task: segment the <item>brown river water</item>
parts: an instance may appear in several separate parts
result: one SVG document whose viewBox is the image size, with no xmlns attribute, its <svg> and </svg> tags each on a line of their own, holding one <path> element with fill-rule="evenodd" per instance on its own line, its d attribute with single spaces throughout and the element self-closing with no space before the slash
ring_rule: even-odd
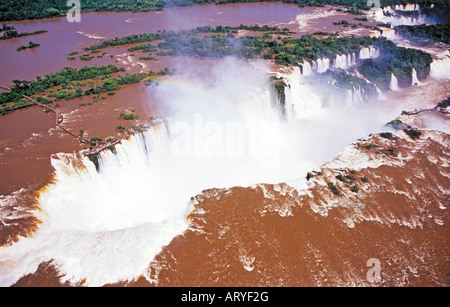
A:
<svg viewBox="0 0 450 307">
<path fill-rule="evenodd" d="M 141 275 L 125 282 L 111 281 L 109 285 L 120 286 L 371 286 L 366 277 L 368 258 L 378 258 L 382 264 L 382 286 L 448 286 L 448 231 L 449 141 L 448 134 L 430 131 L 418 142 L 412 142 L 400 131 L 395 139 L 387 141 L 375 136 L 370 141 L 380 147 L 378 151 L 359 151 L 374 160 L 380 160 L 382 150 L 394 145 L 400 154 L 376 166 L 362 168 L 357 174 L 369 178 L 369 182 L 360 186 L 360 193 L 346 192 L 338 198 L 334 197 L 326 185 L 338 172 L 351 170 L 351 166 L 322 166 L 323 177 L 317 177 L 305 194 L 285 185 L 258 184 L 250 188 L 209 189 L 198 195 L 191 195 L 197 205 L 189 216 L 189 229 L 166 244 Z M 332 23 L 343 19 L 355 23 L 354 16 L 331 8 L 300 8 L 295 5 L 279 3 L 252 3 L 254 4 L 212 5 L 166 9 L 161 12 L 139 13 L 82 13 L 82 23 L 68 23 L 65 18 L 7 23 L 22 33 L 48 29 L 48 33 L 0 42 L 0 84 L 8 86 L 16 79 L 30 80 L 38 76 L 56 72 L 67 66 L 76 67 L 111 64 L 126 68 L 128 72 L 157 71 L 165 67 L 180 69 L 180 58 L 162 57 L 143 66 L 127 54 L 127 47 L 107 48 L 107 56 L 87 62 L 66 60 L 67 54 L 105 39 L 166 29 L 186 29 L 203 25 L 267 24 L 293 30 L 297 36 L 318 31 L 334 32 L 344 30 Z M 56 153 L 75 153 L 82 149 L 78 141 L 54 127 L 54 115 L 45 113 L 37 106 L 0 117 L 0 193 L 3 212 L 0 216 L 0 248 L 31 234 L 40 228 L 42 221 L 30 211 L 37 208 L 37 198 L 49 189 L 49 184 L 56 181 L 51 159 Z M 118 125 L 130 126 L 153 117 L 165 117 L 169 111 L 149 94 L 147 84 L 127 85 L 115 94 L 83 108 L 79 104 L 91 102 L 89 97 L 61 102 L 59 110 L 65 117 L 64 126 L 74 131 L 83 130 L 87 136 L 116 137 Z M 67 282 L 52 259 L 43 259 L 32 273 L 24 271 L 23 277 L 12 283 L 18 286 L 56 286 L 83 285 L 83 281 Z M 415 101 L 421 97 L 423 107 L 431 107 L 449 95 L 449 83 L 428 78 L 424 86 L 405 91 L 386 93 L 392 101 Z M 139 115 L 138 121 L 126 122 L 119 118 L 120 113 L 131 108 Z M 41 44 L 39 48 L 18 52 L 16 48 L 31 41 Z M 348 29 L 344 34 L 367 35 L 369 31 Z M 5 263 L 0 250 L 0 276 Z"/>
</svg>

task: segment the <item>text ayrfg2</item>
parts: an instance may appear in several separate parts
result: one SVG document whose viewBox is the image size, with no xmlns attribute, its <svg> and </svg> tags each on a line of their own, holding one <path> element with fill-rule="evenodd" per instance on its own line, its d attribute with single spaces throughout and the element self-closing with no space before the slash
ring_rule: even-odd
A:
<svg viewBox="0 0 450 307">
<path fill-rule="evenodd" d="M 231 292 L 226 292 L 226 295 L 222 296 L 217 295 L 212 293 L 195 293 L 190 291 L 181 295 L 181 302 L 206 302 L 210 304 L 214 303 L 214 300 L 226 302 L 268 302 L 269 298 L 268 292 L 237 292 L 239 291 Z"/>
</svg>

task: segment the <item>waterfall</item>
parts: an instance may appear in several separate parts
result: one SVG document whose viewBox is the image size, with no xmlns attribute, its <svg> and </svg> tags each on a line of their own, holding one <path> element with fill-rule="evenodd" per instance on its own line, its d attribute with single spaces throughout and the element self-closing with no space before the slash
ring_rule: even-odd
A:
<svg viewBox="0 0 450 307">
<path fill-rule="evenodd" d="M 369 36 L 372 37 L 379 38 L 381 36 L 381 32 L 379 31 L 373 31 L 369 33 Z"/>
<path fill-rule="evenodd" d="M 371 46 L 367 47 L 365 47 L 361 48 L 360 53 L 360 59 L 364 59 L 375 58 L 379 56 L 379 52 L 375 47 Z"/>
<path fill-rule="evenodd" d="M 369 53 L 369 49 L 367 47 L 363 47 L 362 49 L 361 47 L 360 53 L 359 55 L 360 59 L 366 59 L 370 57 Z"/>
<path fill-rule="evenodd" d="M 264 111 L 270 102 L 270 96 L 267 75 L 247 64 L 232 58 L 217 64 L 216 75 L 219 83 L 211 84 L 209 80 L 182 76 L 175 76 L 168 82 L 161 81 L 159 85 L 151 88 L 155 98 L 173 107 L 178 106 L 177 112 L 173 112 L 167 126 L 164 121 L 157 122 L 146 131 L 134 135 L 115 146 L 115 153 L 105 149 L 98 157 L 99 169 L 86 157 L 81 154 L 58 154 L 50 159 L 55 173 L 52 182 L 39 192 L 36 201 L 39 210 L 33 213 L 40 222 L 38 228 L 29 238 L 22 238 L 10 246 L 0 248 L 0 286 L 12 286 L 20 277 L 35 273 L 40 263 L 52 261 L 60 274 L 62 282 L 79 283 L 83 281 L 83 286 L 102 286 L 106 284 L 135 279 L 140 276 L 147 278 L 149 265 L 157 254 L 175 237 L 183 233 L 189 226 L 186 216 L 192 208 L 191 198 L 210 188 L 225 188 L 235 186 L 249 186 L 257 182 L 280 183 L 304 173 L 306 169 L 295 169 L 296 160 L 292 158 L 283 165 L 272 166 L 277 161 L 278 145 L 286 134 L 278 133 L 277 122 L 269 120 Z M 289 150 L 283 150 L 283 158 L 289 157 Z"/>
<path fill-rule="evenodd" d="M 302 78 L 302 74 L 299 67 L 297 66 L 293 66 L 293 71 L 294 69 L 293 75 L 296 76 L 292 79 L 295 80 L 295 83 L 299 83 Z"/>
<path fill-rule="evenodd" d="M 321 99 L 317 91 L 301 77 L 294 67 L 294 71 L 291 73 L 283 77 L 288 85 L 285 89 L 286 93 L 286 104 L 285 102 L 286 117 L 288 121 L 292 121 L 303 118 L 308 118 L 318 112 L 322 107 Z"/>
<path fill-rule="evenodd" d="M 430 24 L 434 24 L 433 20 L 429 19 L 424 15 L 419 15 L 418 17 L 414 17 L 404 16 L 395 11 L 420 11 L 420 5 L 409 4 L 407 5 L 396 5 L 393 10 L 391 7 L 385 7 L 384 9 L 378 8 L 373 14 L 373 18 L 378 22 L 386 23 L 390 23 L 392 27 L 400 25 L 411 25 Z"/>
<path fill-rule="evenodd" d="M 391 79 L 389 87 L 391 90 L 395 91 L 399 90 L 398 83 L 398 81 L 396 77 L 392 72 L 391 74 Z"/>
<path fill-rule="evenodd" d="M 377 94 L 377 96 L 379 99 L 383 99 L 384 97 L 384 96 L 381 90 L 375 85 L 376 90 Z"/>
<path fill-rule="evenodd" d="M 418 79 L 416 70 L 413 67 L 412 72 L 412 85 L 419 85 L 421 84 L 419 80 Z"/>
<path fill-rule="evenodd" d="M 396 37 L 395 30 L 393 29 L 388 28 L 384 28 L 382 31 L 382 36 L 387 38 L 392 39 Z"/>
<path fill-rule="evenodd" d="M 348 90 L 346 91 L 345 100 L 345 106 L 347 107 L 351 107 L 353 104 L 353 92 L 352 90 Z"/>
<path fill-rule="evenodd" d="M 59 271 L 63 273 L 62 281 L 79 282 L 84 279 L 86 286 L 101 286 L 110 282 L 131 279 L 146 273 L 149 264 L 157 253 L 175 237 L 187 229 L 188 224 L 185 218 L 191 193 L 181 186 L 177 187 L 171 182 L 175 177 L 167 175 L 166 163 L 158 164 L 165 160 L 167 136 L 166 126 L 162 123 L 136 135 L 116 146 L 116 154 L 109 151 L 102 152 L 99 157 L 99 172 L 88 158 L 73 154 L 59 154 L 52 158 L 51 163 L 55 170 L 54 181 L 41 192 L 38 201 L 40 209 L 36 215 L 42 223 L 31 239 L 22 239 L 0 253 L 0 285 L 9 285 L 24 275 L 34 273 L 41 262 L 54 261 Z"/>
<path fill-rule="evenodd" d="M 364 89 L 361 88 L 361 86 L 355 86 L 351 89 L 353 90 L 347 90 L 346 92 L 345 103 L 346 107 L 353 107 L 351 106 L 362 104 L 364 101 L 364 96 L 363 98 L 364 93 Z"/>
<path fill-rule="evenodd" d="M 379 50 L 372 46 L 370 46 L 369 49 L 370 56 L 371 58 L 375 58 L 379 57 Z"/>
<path fill-rule="evenodd" d="M 408 4 L 410 3 L 403 5 L 395 5 L 395 10 L 400 11 L 413 11 L 421 9 L 419 8 L 421 7 L 417 4 Z"/>
<path fill-rule="evenodd" d="M 161 78 L 158 85 L 147 87 L 156 101 L 174 110 L 168 125 L 160 121 L 146 131 L 134 135 L 115 147 L 115 153 L 108 150 L 101 153 L 98 159 L 99 169 L 86 157 L 79 154 L 57 154 L 50 160 L 55 171 L 52 182 L 38 193 L 36 202 L 39 209 L 36 216 L 41 222 L 32 236 L 20 239 L 9 246 L 0 246 L 0 286 L 11 286 L 21 277 L 36 272 L 40 264 L 52 261 L 61 277 L 61 283 L 69 282 L 75 284 L 83 282 L 82 286 L 101 286 L 142 277 L 149 280 L 149 266 L 157 254 L 178 235 L 182 235 L 189 226 L 186 216 L 192 208 L 191 198 L 210 188 L 249 187 L 261 182 L 272 184 L 283 182 L 295 185 L 308 170 L 317 169 L 355 140 L 375 131 L 392 116 L 391 106 L 387 112 L 378 107 L 354 110 L 326 107 L 325 103 L 337 96 L 334 92 L 327 92 L 325 84 L 308 83 L 298 67 L 282 77 L 286 80 L 286 106 L 292 120 L 301 118 L 301 122 L 280 123 L 279 131 L 274 136 L 280 143 L 273 143 L 270 132 L 277 132 L 270 126 L 257 133 L 264 146 L 253 151 L 262 154 L 279 152 L 278 164 L 272 168 L 255 157 L 227 156 L 223 159 L 207 156 L 180 155 L 176 145 L 186 150 L 192 145 L 197 149 L 210 151 L 210 146 L 219 141 L 239 139 L 234 133 L 211 138 L 214 128 L 227 129 L 229 124 L 245 124 L 254 119 L 261 124 L 268 123 L 260 117 L 268 107 L 268 78 L 248 63 L 229 57 L 216 64 L 208 75 L 194 63 L 183 62 L 184 67 L 191 65 L 195 68 L 188 74 L 176 74 L 169 79 Z M 353 88 L 351 103 L 360 101 L 364 93 L 361 88 Z M 189 229 L 200 234 L 209 230 L 196 223 Z M 207 206 L 200 206 L 198 215 L 213 210 Z M 215 193 L 213 188 L 208 196 L 218 199 L 224 194 Z M 367 168 L 366 164 L 355 159 L 356 167 Z M 326 59 L 321 59 L 321 70 L 328 65 Z M 245 110 L 238 109 L 242 103 Z M 190 133 L 182 134 L 184 128 Z M 379 113 L 374 116 L 375 108 Z"/>
<path fill-rule="evenodd" d="M 447 58 L 439 59 L 434 59 L 430 66 L 430 75 L 435 78 L 440 79 L 450 79 L 450 57 L 445 57 Z"/>
<path fill-rule="evenodd" d="M 360 87 L 362 86 L 357 86 L 353 88 L 353 100 L 355 104 L 362 104 L 364 102 L 363 93 L 365 92 L 363 88 Z"/>
<path fill-rule="evenodd" d="M 305 76 L 310 76 L 312 73 L 312 69 L 311 64 L 307 61 L 305 59 L 304 63 L 300 64 L 302 65 L 302 71 L 303 69 L 302 75 Z"/>
<path fill-rule="evenodd" d="M 418 4 L 411 4 L 409 3 L 405 5 L 397 5 L 395 6 L 395 10 L 400 11 L 419 11 L 420 9 L 420 5 Z"/>
<path fill-rule="evenodd" d="M 317 60 L 317 72 L 320 73 L 326 72 L 330 67 L 330 59 L 326 58 L 322 58 Z"/>
<path fill-rule="evenodd" d="M 347 68 L 347 59 L 346 55 L 336 55 L 336 57 L 334 61 L 334 68 L 340 68 L 344 69 Z"/>
</svg>

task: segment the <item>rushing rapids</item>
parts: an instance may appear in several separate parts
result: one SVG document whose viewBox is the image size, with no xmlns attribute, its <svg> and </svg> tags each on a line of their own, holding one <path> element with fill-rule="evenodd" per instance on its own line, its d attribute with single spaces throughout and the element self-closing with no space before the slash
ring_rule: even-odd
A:
<svg viewBox="0 0 450 307">
<path fill-rule="evenodd" d="M 431 71 L 430 72 L 431 76 L 436 78 L 443 79 L 449 79 L 450 77 L 450 57 L 446 57 L 444 58 L 440 58 L 433 60 L 433 61 L 430 66 Z"/>
<path fill-rule="evenodd" d="M 280 286 L 369 286 L 374 285 L 368 279 L 368 260 L 375 258 L 381 262 L 381 280 L 377 285 L 390 286 L 449 286 L 446 274 L 446 225 L 448 221 L 448 153 L 449 138 L 447 134 L 430 131 L 419 141 L 413 142 L 402 132 L 397 133 L 392 141 L 375 136 L 363 140 L 376 145 L 376 149 L 367 150 L 353 145 L 349 147 L 333 161 L 318 169 L 311 181 L 308 189 L 300 192 L 285 184 L 269 185 L 255 185 L 252 189 L 236 188 L 223 190 L 213 189 L 206 191 L 196 198 L 196 209 L 190 214 L 191 224 L 182 239 L 176 239 L 155 258 L 148 272 L 153 283 L 162 286 Z M 359 189 L 357 193 L 350 191 L 346 184 L 335 178 L 339 174 L 355 176 Z M 341 196 L 334 196 L 327 186 L 330 182 L 340 186 Z M 388 156 L 383 152 L 394 145 L 397 156 Z M 199 256 L 194 259 L 188 255 L 194 252 Z M 145 284 L 143 279 L 135 284 Z"/>
</svg>

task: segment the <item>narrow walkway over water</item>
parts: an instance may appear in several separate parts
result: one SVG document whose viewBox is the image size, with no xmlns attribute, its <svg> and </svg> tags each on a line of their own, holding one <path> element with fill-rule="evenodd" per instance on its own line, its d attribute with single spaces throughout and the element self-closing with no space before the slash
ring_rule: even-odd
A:
<svg viewBox="0 0 450 307">
<path fill-rule="evenodd" d="M 44 104 L 37 101 L 32 98 L 22 94 L 23 97 L 28 100 L 44 109 L 54 113 L 55 115 L 55 125 L 59 128 L 75 138 L 81 143 L 88 144 L 92 144 L 92 141 L 82 136 L 82 134 L 77 135 L 61 125 L 64 119 L 63 115 L 59 113 L 56 109 Z M 84 154 L 88 156 L 91 155 L 96 155 L 106 149 L 119 143 L 121 143 L 121 139 L 116 139 L 115 141 L 105 142 L 99 141 L 95 141 L 97 148 L 91 150 Z M 0 85 L 0 89 L 2 89 L 10 92 L 11 89 L 5 86 Z"/>
</svg>

